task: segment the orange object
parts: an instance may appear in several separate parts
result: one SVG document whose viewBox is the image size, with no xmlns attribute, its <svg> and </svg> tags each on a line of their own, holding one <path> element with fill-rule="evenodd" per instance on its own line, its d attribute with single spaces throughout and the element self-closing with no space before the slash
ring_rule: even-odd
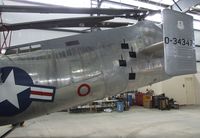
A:
<svg viewBox="0 0 200 138">
<path fill-rule="evenodd" d="M 143 101 L 151 101 L 152 100 L 152 96 L 147 95 L 143 95 Z"/>
</svg>

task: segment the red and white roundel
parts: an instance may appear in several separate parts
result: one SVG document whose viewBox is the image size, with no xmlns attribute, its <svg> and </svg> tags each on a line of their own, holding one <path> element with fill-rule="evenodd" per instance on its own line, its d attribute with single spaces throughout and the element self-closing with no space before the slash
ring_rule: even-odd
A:
<svg viewBox="0 0 200 138">
<path fill-rule="evenodd" d="M 86 96 L 91 92 L 91 88 L 88 84 L 84 83 L 85 84 L 82 84 L 78 87 L 77 92 L 78 95 L 82 97 L 82 96 Z"/>
</svg>

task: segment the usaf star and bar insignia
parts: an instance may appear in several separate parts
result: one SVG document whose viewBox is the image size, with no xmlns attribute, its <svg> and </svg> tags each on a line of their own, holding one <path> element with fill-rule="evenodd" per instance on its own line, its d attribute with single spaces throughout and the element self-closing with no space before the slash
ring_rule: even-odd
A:
<svg viewBox="0 0 200 138">
<path fill-rule="evenodd" d="M 21 69 L 16 67 L 5 67 L 0 69 L 2 76 L 1 74 L 0 94 L 0 116 L 10 116 L 18 114 L 24 111 L 31 105 L 32 101 L 51 102 L 53 102 L 56 88 L 54 87 L 48 86 L 34 85 L 32 80 L 28 73 Z"/>
</svg>

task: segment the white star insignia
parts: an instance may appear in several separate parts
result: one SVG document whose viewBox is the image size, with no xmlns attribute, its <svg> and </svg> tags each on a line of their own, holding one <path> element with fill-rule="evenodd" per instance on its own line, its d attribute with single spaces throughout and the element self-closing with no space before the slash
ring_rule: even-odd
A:
<svg viewBox="0 0 200 138">
<path fill-rule="evenodd" d="M 0 103 L 6 100 L 8 100 L 8 102 L 9 102 L 17 108 L 19 109 L 20 108 L 19 105 L 18 97 L 17 95 L 25 90 L 29 88 L 30 87 L 25 86 L 17 85 L 15 83 L 14 71 L 12 69 L 11 71 L 3 84 L 0 85 Z"/>
</svg>

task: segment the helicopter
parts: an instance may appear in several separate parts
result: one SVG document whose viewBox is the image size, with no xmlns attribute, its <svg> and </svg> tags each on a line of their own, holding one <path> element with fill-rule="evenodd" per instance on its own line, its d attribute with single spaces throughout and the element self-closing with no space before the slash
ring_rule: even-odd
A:
<svg viewBox="0 0 200 138">
<path fill-rule="evenodd" d="M 0 31 L 10 30 L 14 31 L 24 29 L 44 29 L 58 27 L 75 27 L 79 26 L 96 27 L 116 27 L 112 29 L 105 30 L 86 33 L 70 36 L 13 46 L 5 49 L 5 53 L 0 55 L 0 81 L 0 125 L 14 124 L 18 124 L 30 119 L 86 103 L 109 96 L 113 95 L 168 79 L 174 76 L 196 73 L 196 64 L 194 43 L 193 20 L 192 16 L 168 9 L 162 10 L 163 23 L 160 27 L 149 21 L 143 20 L 147 15 L 154 12 L 141 10 L 93 9 L 95 14 L 109 14 L 106 16 L 101 16 L 61 19 L 11 24 L 7 24 L 0 26 Z M 0 6 L 0 12 L 25 12 L 29 11 L 34 12 L 49 12 L 49 8 L 39 7 L 34 7 Z M 139 20 L 136 24 L 129 26 L 125 23 L 110 23 L 104 21 L 112 19 L 116 16 L 123 16 L 126 11 L 126 16 Z M 66 9 L 55 7 L 54 12 L 66 12 Z M 81 9 L 78 13 L 92 13 L 87 9 Z M 109 15 L 116 12 L 116 15 Z"/>
</svg>

